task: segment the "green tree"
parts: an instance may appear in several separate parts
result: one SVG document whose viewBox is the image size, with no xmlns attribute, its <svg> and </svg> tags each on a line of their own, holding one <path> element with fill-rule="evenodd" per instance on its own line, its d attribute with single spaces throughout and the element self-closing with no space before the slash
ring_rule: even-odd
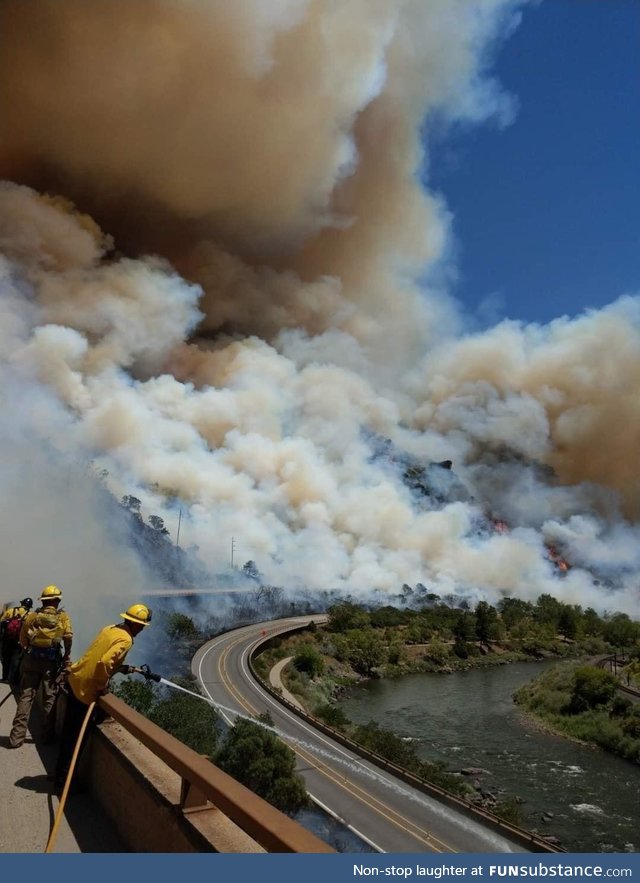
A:
<svg viewBox="0 0 640 883">
<path fill-rule="evenodd" d="M 640 624 L 631 620 L 627 614 L 623 613 L 616 613 L 605 621 L 604 630 L 604 638 L 611 644 L 617 647 L 627 647 L 633 644 L 640 636 Z"/>
<path fill-rule="evenodd" d="M 131 516 L 135 518 L 137 522 L 142 523 L 142 515 L 140 511 L 141 507 L 141 501 L 137 498 L 131 495 L 126 495 L 122 497 L 121 504 L 130 514 Z"/>
<path fill-rule="evenodd" d="M 149 524 L 154 530 L 163 535 L 168 535 L 169 531 L 166 529 L 163 518 L 159 516 L 155 515 L 150 515 L 148 519 Z"/>
<path fill-rule="evenodd" d="M 582 632 L 587 636 L 594 637 L 602 634 L 604 625 L 601 618 L 592 607 L 590 607 L 585 609 L 582 618 Z"/>
<path fill-rule="evenodd" d="M 453 634 L 456 641 L 464 644 L 472 639 L 474 631 L 473 618 L 468 612 L 460 611 L 457 616 L 453 628 Z"/>
<path fill-rule="evenodd" d="M 442 641 L 434 638 L 427 646 L 424 653 L 425 659 L 430 660 L 439 666 L 444 664 L 450 657 L 449 646 Z"/>
<path fill-rule="evenodd" d="M 548 594 L 543 594 L 538 597 L 534 611 L 534 617 L 539 624 L 550 626 L 557 633 L 561 606 L 556 598 Z"/>
<path fill-rule="evenodd" d="M 615 695 L 612 700 L 609 713 L 611 717 L 618 717 L 622 718 L 627 716 L 633 706 L 632 702 L 624 696 L 620 695 Z"/>
<path fill-rule="evenodd" d="M 168 637 L 175 641 L 184 640 L 188 640 L 199 636 L 200 632 L 191 618 L 178 612 L 174 612 L 167 615 L 164 627 Z"/>
<path fill-rule="evenodd" d="M 387 652 L 387 660 L 390 665 L 401 665 L 406 659 L 406 653 L 405 646 L 401 638 L 396 636 L 392 638 L 389 644 Z"/>
<path fill-rule="evenodd" d="M 370 614 L 370 623 L 374 628 L 391 627 L 405 624 L 410 619 L 412 615 L 410 611 L 403 610 L 387 605 L 372 611 Z"/>
<path fill-rule="evenodd" d="M 418 644 L 427 642 L 433 633 L 433 628 L 430 623 L 427 615 L 420 614 L 412 618 L 405 632 L 405 639 L 408 644 Z"/>
<path fill-rule="evenodd" d="M 269 730 L 259 724 L 240 718 L 228 733 L 216 757 L 216 763 L 222 769 L 280 810 L 284 812 L 293 814 L 308 804 L 308 798 L 304 782 L 300 776 L 295 773 L 295 754 Z"/>
<path fill-rule="evenodd" d="M 243 565 L 242 569 L 242 573 L 248 578 L 252 580 L 257 582 L 261 582 L 262 578 L 257 566 L 253 560 L 249 560 Z"/>
<path fill-rule="evenodd" d="M 617 689 L 617 680 L 611 673 L 599 668 L 587 665 L 577 668 L 573 676 L 573 685 L 569 708 L 572 713 L 578 713 L 595 708 L 607 705 L 614 697 Z"/>
<path fill-rule="evenodd" d="M 386 647 L 381 637 L 372 628 L 366 628 L 351 631 L 347 633 L 349 662 L 355 671 L 366 676 L 370 676 L 374 668 L 382 664 L 386 659 Z"/>
<path fill-rule="evenodd" d="M 112 692 L 135 710 L 143 715 L 148 717 L 151 709 L 157 700 L 157 690 L 151 682 L 128 677 L 112 686 Z"/>
<path fill-rule="evenodd" d="M 560 610 L 558 620 L 558 631 L 566 640 L 575 639 L 578 631 L 580 616 L 580 608 L 562 604 Z"/>
<path fill-rule="evenodd" d="M 409 770 L 416 769 L 419 765 L 419 760 L 412 745 L 391 731 L 381 728 L 377 722 L 371 721 L 367 725 L 358 725 L 354 736 L 355 740 L 369 750 L 382 756 L 394 763 Z"/>
<path fill-rule="evenodd" d="M 141 501 L 137 498 L 131 495 L 126 495 L 122 497 L 121 504 L 123 507 L 131 512 L 138 513 L 140 512 L 141 505 Z"/>
<path fill-rule="evenodd" d="M 529 603 L 517 598 L 505 597 L 498 602 L 497 608 L 507 629 L 511 630 L 515 626 L 531 617 L 533 612 L 533 606 Z"/>
<path fill-rule="evenodd" d="M 215 711 L 209 704 L 182 692 L 172 692 L 152 706 L 148 715 L 149 719 L 198 753 L 212 757 L 217 747 L 219 722 Z M 174 678 L 174 682 L 195 692 L 195 684 L 187 680 Z"/>
<path fill-rule="evenodd" d="M 640 706 L 637 705 L 630 709 L 626 718 L 622 724 L 622 730 L 626 736 L 636 739 L 640 739 Z"/>
<path fill-rule="evenodd" d="M 328 608 L 329 618 L 327 625 L 327 629 L 332 632 L 344 632 L 354 629 L 360 629 L 369 625 L 369 615 L 364 609 L 359 606 L 349 602 L 339 603 Z"/>
<path fill-rule="evenodd" d="M 315 646 L 311 644 L 302 644 L 299 648 L 293 660 L 293 664 L 296 669 L 307 673 L 311 677 L 315 677 L 322 674 L 324 670 L 324 662 L 322 656 Z"/>
<path fill-rule="evenodd" d="M 344 729 L 350 724 L 350 720 L 341 708 L 330 703 L 323 703 L 314 709 L 314 715 L 327 724 L 337 729 Z"/>
<path fill-rule="evenodd" d="M 475 612 L 476 625 L 475 626 L 476 637 L 480 645 L 487 645 L 492 635 L 493 630 L 497 617 L 496 609 L 484 601 L 480 601 L 476 607 Z"/>
</svg>

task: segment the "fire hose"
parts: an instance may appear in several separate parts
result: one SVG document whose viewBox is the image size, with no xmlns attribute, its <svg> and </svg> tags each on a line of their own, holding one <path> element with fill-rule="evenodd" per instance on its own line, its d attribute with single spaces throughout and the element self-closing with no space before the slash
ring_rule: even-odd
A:
<svg viewBox="0 0 640 883">
<path fill-rule="evenodd" d="M 54 821 L 44 852 L 48 853 L 52 852 L 64 811 L 65 806 L 83 739 L 96 704 L 94 700 L 87 708 L 76 742 Z M 130 666 L 122 666 L 119 671 L 126 674 L 139 673 L 148 680 L 160 682 L 161 676 L 151 671 L 147 664 L 138 667 Z"/>
<path fill-rule="evenodd" d="M 61 796 L 60 801 L 56 815 L 44 852 L 49 853 L 52 851 L 64 810 L 72 778 L 83 738 L 96 703 L 94 700 L 88 707 L 78 736 Z"/>
<path fill-rule="evenodd" d="M 14 693 L 12 689 L 9 689 L 8 693 L 6 695 L 0 702 L 0 707 L 12 696 L 14 696 Z"/>
</svg>

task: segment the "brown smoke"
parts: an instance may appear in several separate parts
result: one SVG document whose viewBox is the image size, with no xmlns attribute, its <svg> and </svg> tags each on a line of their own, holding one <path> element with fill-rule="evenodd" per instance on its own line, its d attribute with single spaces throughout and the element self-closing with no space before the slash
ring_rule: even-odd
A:
<svg viewBox="0 0 640 883">
<path fill-rule="evenodd" d="M 441 205 L 416 183 L 422 159 L 419 122 L 439 108 L 453 116 L 472 117 L 492 112 L 501 102 L 487 87 L 474 89 L 478 54 L 514 4 L 511 0 L 349 0 L 340 4 L 321 0 L 252 0 L 242 3 L 159 0 L 38 0 L 6 0 L 0 11 L 1 148 L 0 174 L 33 186 L 66 194 L 115 236 L 119 246 L 132 253 L 159 251 L 206 290 L 204 329 L 226 328 L 271 336 L 283 327 L 304 327 L 313 333 L 338 326 L 374 347 L 391 332 L 397 336 L 398 350 L 419 347 L 431 325 L 440 324 L 448 311 L 434 302 L 426 309 L 410 278 L 443 253 L 446 221 Z"/>
<path fill-rule="evenodd" d="M 482 449 L 506 444 L 528 457 L 550 464 L 564 485 L 592 482 L 615 490 L 621 495 L 627 515 L 636 519 L 640 514 L 637 471 L 633 452 L 640 438 L 640 306 L 637 298 L 625 297 L 601 311 L 590 312 L 574 320 L 560 319 L 545 327 L 525 326 L 508 321 L 481 335 L 465 338 L 433 352 L 426 358 L 414 391 L 426 400 L 416 413 L 416 425 L 445 433 L 463 428 L 467 440 L 466 457 L 473 460 Z"/>
<path fill-rule="evenodd" d="M 473 121 L 509 111 L 509 103 L 483 74 L 486 49 L 521 4 L 507 0 L 247 0 L 239 2 L 191 0 L 6 0 L 0 7 L 0 172 L 17 183 L 0 185 L 0 378 L 7 389 L 25 384 L 40 391 L 39 426 L 63 408 L 67 450 L 93 454 L 116 496 L 134 492 L 145 511 L 172 517 L 171 499 L 184 503 L 184 530 L 213 569 L 225 559 L 231 535 L 274 583 L 396 591 L 404 581 L 492 597 L 514 590 L 529 598 L 547 590 L 573 602 L 597 604 L 601 594 L 588 571 L 576 565 L 560 583 L 545 554 L 544 542 L 565 543 L 579 560 L 610 565 L 613 547 L 630 574 L 640 572 L 637 530 L 620 516 L 637 517 L 635 458 L 640 430 L 638 301 L 624 297 L 605 310 L 540 328 L 506 322 L 483 334 L 462 336 L 455 307 L 438 286 L 448 255 L 447 207 L 420 182 L 432 114 Z M 398 466 L 372 458 L 371 437 L 386 437 L 421 463 L 450 459 L 468 494 L 439 508 L 411 493 Z M 477 527 L 488 506 L 511 523 L 510 533 L 486 536 Z M 638 597 L 630 576 L 618 603 L 631 610 Z M 556 485 L 539 479 L 534 461 L 555 468 Z"/>
</svg>

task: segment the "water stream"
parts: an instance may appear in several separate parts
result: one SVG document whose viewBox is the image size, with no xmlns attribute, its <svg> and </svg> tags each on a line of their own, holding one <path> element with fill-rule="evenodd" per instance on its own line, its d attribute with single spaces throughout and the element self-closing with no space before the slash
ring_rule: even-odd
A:
<svg viewBox="0 0 640 883">
<path fill-rule="evenodd" d="M 559 837 L 564 847 L 571 851 L 613 852 L 640 851 L 640 767 L 605 753 L 541 731 L 512 701 L 513 692 L 553 663 L 525 663 L 447 674 L 407 675 L 400 679 L 372 681 L 353 689 L 339 705 L 354 722 L 366 723 L 372 720 L 413 742 L 420 757 L 433 761 L 441 760 L 452 771 L 475 767 L 485 771 L 475 777 L 485 789 L 521 796 L 524 825 Z M 554 815 L 544 820 L 545 812 Z"/>
<path fill-rule="evenodd" d="M 369 845 L 362 840 L 345 825 L 316 806 L 312 805 L 299 811 L 295 817 L 297 821 L 333 847 L 339 852 L 352 853 L 365 853 L 376 852 Z M 278 735 L 283 739 L 287 737 L 269 725 L 254 718 L 214 702 L 210 698 L 194 692 L 165 678 L 160 678 L 160 682 L 166 686 L 186 693 L 209 704 L 219 712 L 225 712 L 229 715 L 249 720 Z"/>
<path fill-rule="evenodd" d="M 217 710 L 241 719 L 249 721 L 272 733 L 286 743 L 293 745 L 338 764 L 342 766 L 346 772 L 356 772 L 386 787 L 390 790 L 402 794 L 415 802 L 426 806 L 432 804 L 419 793 L 404 786 L 372 767 L 366 766 L 361 761 L 354 761 L 345 756 L 322 748 L 318 745 L 285 733 L 261 720 L 215 702 L 209 698 L 189 690 L 165 678 L 161 678 L 160 682 L 167 686 L 185 693 L 206 702 Z"/>
</svg>

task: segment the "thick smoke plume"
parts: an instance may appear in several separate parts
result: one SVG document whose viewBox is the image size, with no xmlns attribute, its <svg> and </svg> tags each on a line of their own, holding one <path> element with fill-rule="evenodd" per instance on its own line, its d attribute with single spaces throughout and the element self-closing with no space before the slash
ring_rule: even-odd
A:
<svg viewBox="0 0 640 883">
<path fill-rule="evenodd" d="M 5 1 L 0 11 L 0 170 L 8 180 L 0 190 L 2 386 L 7 391 L 3 418 L 18 448 L 37 423 L 42 440 L 32 454 L 40 470 L 47 444 L 107 472 L 112 494 L 133 494 L 172 525 L 181 502 L 185 534 L 213 570 L 227 560 L 232 535 L 243 559 L 255 559 L 267 580 L 286 585 L 397 592 L 404 582 L 493 600 L 506 593 L 532 598 L 545 591 L 574 603 L 635 611 L 640 564 L 635 456 L 640 428 L 640 300 L 625 296 L 604 310 L 542 327 L 506 322 L 483 334 L 470 334 L 444 288 L 449 269 L 448 214 L 442 199 L 425 188 L 429 126 L 434 119 L 474 123 L 491 116 L 508 123 L 514 104 L 486 75 L 488 52 L 516 23 L 520 4 L 511 0 L 286 0 L 207 3 L 190 0 Z M 428 463 L 452 459 L 457 478 L 430 470 L 431 492 L 412 480 Z M 560 546 L 574 566 L 561 580 L 547 555 L 548 545 Z M 26 404 L 26 389 L 36 410 L 17 422 L 11 402 Z M 490 530 L 491 516 L 511 525 L 507 534 Z M 63 488 L 46 485 L 53 499 L 65 498 Z M 118 582 L 135 579 L 133 563 Z"/>
</svg>

